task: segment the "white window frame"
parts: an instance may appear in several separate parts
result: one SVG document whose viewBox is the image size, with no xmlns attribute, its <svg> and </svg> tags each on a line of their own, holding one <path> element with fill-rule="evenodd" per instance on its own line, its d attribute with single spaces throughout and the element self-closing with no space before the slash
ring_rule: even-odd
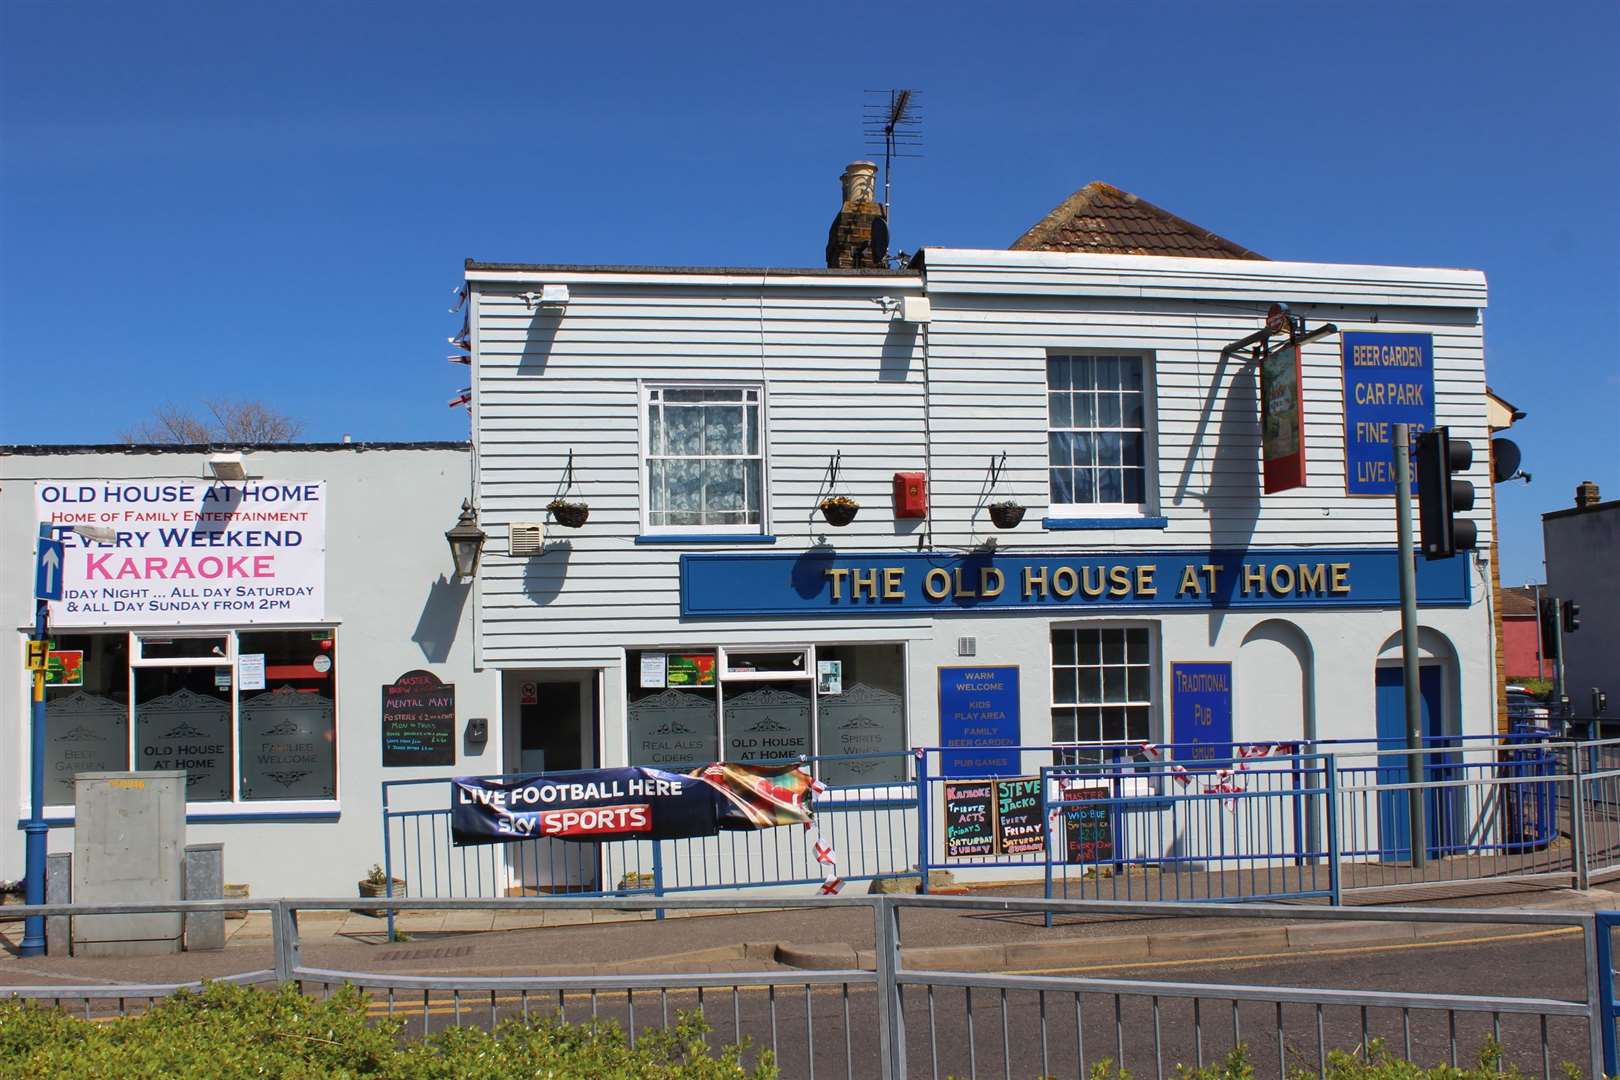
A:
<svg viewBox="0 0 1620 1080">
<path fill-rule="evenodd" d="M 641 380 L 638 385 L 638 485 L 640 492 L 639 524 L 642 536 L 751 536 L 768 534 L 770 513 L 770 467 L 767 388 L 763 381 L 712 380 Z M 759 522 L 755 524 L 652 525 L 651 429 L 650 416 L 652 392 L 672 390 L 730 390 L 755 391 L 757 396 L 760 475 L 759 506 Z M 726 460 L 750 460 L 752 455 L 723 455 L 716 458 Z"/>
<path fill-rule="evenodd" d="M 279 632 L 330 632 L 335 653 L 339 650 L 337 622 L 290 625 L 245 625 L 204 628 L 194 627 L 154 628 L 107 632 L 93 628 L 62 628 L 63 635 L 126 636 L 127 756 L 131 769 L 139 769 L 136 753 L 137 738 L 135 708 L 137 670 L 144 668 L 219 667 L 231 671 L 232 685 L 230 708 L 231 736 L 231 800 L 186 801 L 185 812 L 188 816 L 222 816 L 241 817 L 339 813 L 342 790 L 340 701 L 338 683 L 342 672 L 334 672 L 332 686 L 333 718 L 334 794 L 328 799 L 265 800 L 241 798 L 241 749 L 239 719 L 240 680 L 238 642 L 240 633 Z M 213 638 L 226 637 L 228 657 L 142 658 L 143 638 Z M 46 812 L 55 816 L 74 813 L 73 804 L 46 804 Z"/>
<path fill-rule="evenodd" d="M 1122 502 L 1059 503 L 1052 501 L 1050 436 L 1054 431 L 1138 433 L 1138 429 L 1122 427 L 1054 427 L 1052 423 L 1050 375 L 1044 361 L 1042 374 L 1045 411 L 1045 431 L 1047 436 L 1045 486 L 1050 516 L 1056 518 L 1130 518 L 1155 516 L 1158 503 L 1157 474 L 1157 419 L 1155 405 L 1154 352 L 1133 349 L 1083 348 L 1078 349 L 1050 348 L 1045 353 L 1045 361 L 1060 357 L 1127 357 L 1136 359 L 1141 363 L 1143 408 L 1141 434 L 1143 447 L 1143 498 L 1140 503 Z"/>
<path fill-rule="evenodd" d="M 1093 631 L 1143 629 L 1147 631 L 1149 693 L 1147 742 L 1162 742 L 1164 729 L 1163 712 L 1165 691 L 1161 675 L 1162 661 L 1162 626 L 1158 621 L 1149 619 L 1109 619 L 1105 620 L 1053 621 L 1048 625 L 1046 646 L 1047 656 L 1045 665 L 1049 707 L 1047 714 L 1049 724 L 1053 711 L 1060 709 L 1086 709 L 1116 706 L 1122 703 L 1094 703 L 1060 702 L 1056 700 L 1051 636 L 1058 631 Z M 1051 740 L 1054 746 L 1092 746 L 1098 743 L 1079 739 L 1068 741 L 1059 740 L 1053 730 Z M 1106 746 L 1136 747 L 1142 741 L 1128 738 L 1117 743 L 1101 743 Z M 1125 706 L 1140 707 L 1140 702 L 1124 702 Z"/>
</svg>

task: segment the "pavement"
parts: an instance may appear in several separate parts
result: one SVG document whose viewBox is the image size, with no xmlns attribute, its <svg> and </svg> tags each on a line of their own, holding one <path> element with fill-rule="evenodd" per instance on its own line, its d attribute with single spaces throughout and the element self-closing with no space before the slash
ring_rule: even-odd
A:
<svg viewBox="0 0 1620 1080">
<path fill-rule="evenodd" d="M 649 912 L 624 912 L 605 907 L 590 910 L 405 912 L 396 921 L 402 939 L 388 942 L 383 919 L 351 912 L 303 912 L 299 917 L 302 963 L 307 967 L 390 974 L 567 976 L 873 967 L 871 911 L 862 908 L 716 909 L 659 921 Z M 977 971 L 1105 968 L 1125 964 L 1316 953 L 1337 948 L 1503 938 L 1525 935 L 1526 926 L 1392 922 L 1259 920 L 1210 916 L 1153 917 L 1096 915 L 1058 917 L 1049 929 L 1038 914 L 918 908 L 901 913 L 902 963 L 911 968 Z M 228 941 L 225 950 L 136 958 L 72 957 L 19 958 L 14 954 L 21 924 L 0 921 L 0 986 L 181 982 L 273 967 L 268 914 L 227 921 Z M 1482 882 L 1397 894 L 1400 905 L 1584 911 L 1620 908 L 1620 894 L 1597 888 L 1586 892 L 1522 883 Z M 1031 895 L 1028 885 L 973 890 L 981 896 Z"/>
</svg>

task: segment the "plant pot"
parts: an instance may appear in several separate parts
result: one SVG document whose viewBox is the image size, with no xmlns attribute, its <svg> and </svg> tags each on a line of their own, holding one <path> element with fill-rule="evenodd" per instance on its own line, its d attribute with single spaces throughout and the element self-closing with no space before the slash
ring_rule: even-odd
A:
<svg viewBox="0 0 1620 1080">
<path fill-rule="evenodd" d="M 824 518 L 828 523 L 836 527 L 848 526 L 856 517 L 859 509 L 858 505 L 823 503 L 820 508 Z"/>
<path fill-rule="evenodd" d="M 548 507 L 551 512 L 555 521 L 563 527 L 576 529 L 582 527 L 588 519 L 589 513 L 589 506 L 584 503 L 555 503 Z"/>
<path fill-rule="evenodd" d="M 223 888 L 223 899 L 248 899 L 250 895 L 250 886 L 245 883 L 224 883 Z M 227 910 L 224 917 L 231 920 L 245 919 L 247 914 L 246 910 Z"/>
<path fill-rule="evenodd" d="M 363 880 L 357 883 L 360 898 L 386 898 L 388 893 L 385 883 Z M 404 879 L 394 878 L 392 882 L 392 896 L 396 898 L 407 895 L 407 883 Z M 387 912 L 377 910 L 364 910 L 357 913 L 378 917 L 385 917 Z"/>
<path fill-rule="evenodd" d="M 1012 503 L 1008 504 L 992 504 L 988 508 L 992 522 L 998 529 L 1011 529 L 1020 524 L 1026 514 L 1026 508 L 1019 504 Z"/>
</svg>

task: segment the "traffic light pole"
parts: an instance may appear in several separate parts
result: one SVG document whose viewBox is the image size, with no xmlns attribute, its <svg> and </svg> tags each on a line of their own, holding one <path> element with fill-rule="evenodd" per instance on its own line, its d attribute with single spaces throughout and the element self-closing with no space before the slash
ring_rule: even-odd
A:
<svg viewBox="0 0 1620 1080">
<path fill-rule="evenodd" d="M 1421 786 L 1424 774 L 1418 658 L 1419 654 L 1412 512 L 1411 506 L 1410 431 L 1408 423 L 1396 423 L 1393 434 L 1398 543 L 1398 554 L 1405 725 L 1406 730 L 1408 801 L 1412 866 L 1419 869 L 1426 865 L 1425 803 Z"/>
</svg>

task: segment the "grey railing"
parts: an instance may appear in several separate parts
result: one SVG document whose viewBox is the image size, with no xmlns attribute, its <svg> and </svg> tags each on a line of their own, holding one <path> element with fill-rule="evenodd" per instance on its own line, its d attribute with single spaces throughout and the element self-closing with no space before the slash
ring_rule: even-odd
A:
<svg viewBox="0 0 1620 1080">
<path fill-rule="evenodd" d="M 726 909 L 866 909 L 872 920 L 872 964 L 811 971 L 776 967 L 751 971 L 545 976 L 401 975 L 306 966 L 301 959 L 298 915 L 317 911 L 535 911 L 601 908 L 602 898 L 240 900 L 111 905 L 53 905 L 7 908 L 6 917 L 243 910 L 268 913 L 274 967 L 231 976 L 238 981 L 296 985 L 313 994 L 350 983 L 372 993 L 373 1008 L 405 1021 L 414 1036 L 444 1025 L 484 1024 L 541 1010 L 571 1020 L 615 1021 L 630 1037 L 671 1023 L 673 1012 L 696 1008 L 711 1023 L 716 1044 L 750 1038 L 756 1050 L 775 1049 L 785 1075 L 856 1077 L 1085 1075 L 1101 1059 L 1162 1078 L 1178 1064 L 1205 1064 L 1243 1043 L 1260 1075 L 1326 1072 L 1330 1051 L 1364 1052 L 1378 1033 L 1409 1059 L 1444 1055 L 1451 1063 L 1488 1034 L 1507 1048 L 1512 1063 L 1550 1078 L 1565 1059 L 1600 1074 L 1612 979 L 1599 957 L 1599 937 L 1614 917 L 1554 911 L 1449 910 L 869 895 L 849 898 L 726 900 Z M 1567 998 L 1273 985 L 1231 977 L 1218 983 L 1084 975 L 922 969 L 906 962 L 901 916 L 909 911 L 1029 918 L 1037 940 L 1039 917 L 1129 916 L 1304 923 L 1333 922 L 1519 926 L 1564 929 L 1582 936 L 1584 994 Z M 0 986 L 0 995 L 44 999 L 91 1017 L 121 1015 L 192 984 L 108 983 L 86 986 L 44 985 Z M 613 898 L 610 907 L 623 911 L 713 911 L 713 898 Z M 680 921 L 670 921 L 659 932 L 676 935 Z"/>
</svg>

